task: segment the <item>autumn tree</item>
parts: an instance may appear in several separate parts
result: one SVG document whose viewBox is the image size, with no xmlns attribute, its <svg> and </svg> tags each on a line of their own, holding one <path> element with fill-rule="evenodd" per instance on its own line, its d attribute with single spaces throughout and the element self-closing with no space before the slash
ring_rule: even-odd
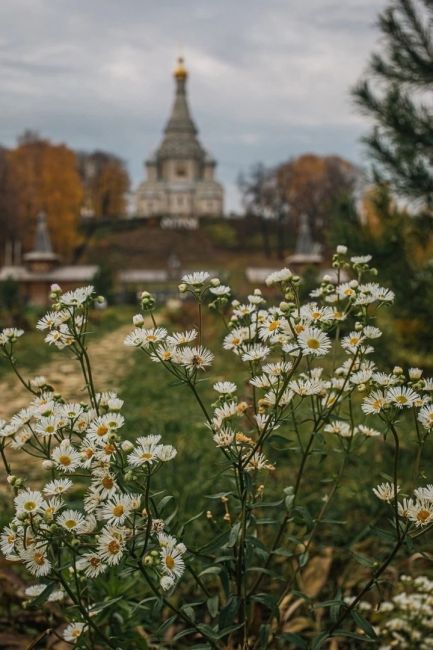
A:
<svg viewBox="0 0 433 650">
<path fill-rule="evenodd" d="M 320 156 L 313 154 L 305 154 L 280 165 L 276 171 L 279 189 L 284 195 L 289 206 L 291 225 L 297 230 L 302 214 L 307 215 L 314 240 L 324 243 L 327 243 L 327 232 L 329 228 L 329 214 L 335 203 L 339 201 L 342 195 L 353 194 L 358 174 L 357 170 L 352 163 L 338 156 Z"/>
<path fill-rule="evenodd" d="M 314 239 L 326 246 L 329 238 L 330 214 L 336 215 L 342 196 L 352 199 L 359 171 L 349 162 L 337 156 L 320 156 L 312 154 L 305 154 L 272 168 L 259 165 L 252 169 L 249 176 L 240 178 L 240 186 L 247 212 L 260 215 L 267 219 L 275 219 L 278 225 L 277 245 L 280 256 L 285 244 L 285 232 L 288 231 L 294 244 L 302 214 L 307 216 Z"/>
<path fill-rule="evenodd" d="M 32 244 L 36 216 L 41 210 L 47 214 L 48 223 L 55 250 L 65 258 L 69 258 L 80 239 L 78 227 L 80 211 L 83 199 L 83 190 L 77 167 L 77 159 L 75 153 L 64 144 L 55 144 L 34 134 L 28 132 L 18 140 L 18 146 L 6 152 L 7 178 L 7 190 L 13 204 L 9 217 L 15 225 L 15 237 L 19 235 L 24 248 L 28 250 Z"/>
<path fill-rule="evenodd" d="M 82 152 L 78 153 L 79 169 L 85 192 L 85 207 L 93 217 L 118 217 L 125 214 L 127 205 L 127 195 L 130 185 L 130 179 L 124 163 L 121 159 L 114 155 L 103 151 L 96 151 L 90 154 Z"/>
</svg>

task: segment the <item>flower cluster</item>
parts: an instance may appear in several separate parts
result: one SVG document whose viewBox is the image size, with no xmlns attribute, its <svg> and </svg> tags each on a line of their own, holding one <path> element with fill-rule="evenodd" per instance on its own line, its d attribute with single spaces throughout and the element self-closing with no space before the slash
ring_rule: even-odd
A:
<svg viewBox="0 0 433 650">
<path fill-rule="evenodd" d="M 164 521 L 158 515 L 155 504 L 150 505 L 150 478 L 165 464 L 176 456 L 175 448 L 162 442 L 159 435 L 140 436 L 131 442 L 122 433 L 126 420 L 121 413 L 123 402 L 115 392 L 93 393 L 89 385 L 90 402 L 68 402 L 56 393 L 44 377 L 38 377 L 27 384 L 34 396 L 29 404 L 6 421 L 0 421 L 0 445 L 4 458 L 9 450 L 22 450 L 40 461 L 43 473 L 50 475 L 39 488 L 28 487 L 25 480 L 9 472 L 8 481 L 14 492 L 14 517 L 0 535 L 0 550 L 9 561 L 23 563 L 31 574 L 43 581 L 27 590 L 26 595 L 31 598 L 38 597 L 49 587 L 48 601 L 72 598 L 68 584 L 71 573 L 82 585 L 82 593 L 91 588 L 86 583 L 116 567 L 133 562 L 165 591 L 173 587 L 184 571 L 185 546 L 170 534 Z M 88 288 L 65 294 L 55 293 L 56 305 L 60 305 L 60 311 L 53 310 L 39 321 L 38 328 L 64 334 L 62 327 L 66 322 L 77 324 L 77 312 L 93 295 Z M 63 637 L 71 643 L 88 629 L 89 621 L 84 618 L 67 627 Z M 86 330 L 86 315 L 83 311 L 80 333 L 71 329 L 72 347 L 78 346 Z M 9 341 L 18 335 L 6 329 L 0 336 Z M 63 305 L 67 306 L 68 322 Z"/>
<path fill-rule="evenodd" d="M 425 576 L 412 577 L 407 575 L 402 575 L 391 598 L 385 600 L 376 608 L 366 601 L 360 603 L 361 609 L 366 612 L 374 627 L 377 635 L 380 640 L 379 650 L 411 650 L 415 648 L 422 650 L 430 650 L 433 646 L 433 581 Z"/>
</svg>

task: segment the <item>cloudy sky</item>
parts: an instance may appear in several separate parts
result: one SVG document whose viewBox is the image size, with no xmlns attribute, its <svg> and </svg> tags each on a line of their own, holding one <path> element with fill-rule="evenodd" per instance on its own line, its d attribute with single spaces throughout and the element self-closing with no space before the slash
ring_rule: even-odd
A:
<svg viewBox="0 0 433 650">
<path fill-rule="evenodd" d="M 369 126 L 355 111 L 348 90 L 359 77 L 379 36 L 375 23 L 378 11 L 385 6 L 384 0 L 196 0 L 0 0 L 0 143 L 12 147 L 18 134 L 28 127 L 53 140 L 84 150 L 105 149 L 118 154 L 127 162 L 134 184 L 141 180 L 143 160 L 157 145 L 172 102 L 173 86 L 171 74 L 177 55 L 182 52 L 190 71 L 189 90 L 191 107 L 204 144 L 219 160 L 218 176 L 226 184 L 228 209 L 239 206 L 236 184 L 238 174 L 256 162 L 277 163 L 302 152 L 337 153 L 357 162 L 363 159 L 358 139 Z"/>
</svg>

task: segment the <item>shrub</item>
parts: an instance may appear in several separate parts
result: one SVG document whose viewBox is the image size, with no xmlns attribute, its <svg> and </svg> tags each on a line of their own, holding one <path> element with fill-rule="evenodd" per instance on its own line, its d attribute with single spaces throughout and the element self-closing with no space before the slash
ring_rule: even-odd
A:
<svg viewBox="0 0 433 650">
<path fill-rule="evenodd" d="M 230 299 L 231 289 L 203 272 L 183 276 L 179 291 L 192 296 L 197 304 L 197 327 L 170 333 L 154 321 L 155 299 L 145 291 L 141 297 L 142 312 L 133 317 L 133 328 L 124 343 L 144 354 L 150 364 L 160 363 L 178 385 L 185 386 L 194 396 L 207 438 L 215 447 L 215 471 L 224 489 L 208 496 L 224 508 L 223 527 L 210 510 L 207 515 L 211 533 L 197 527 L 187 547 L 184 542 L 193 520 L 185 522 L 174 506 L 174 496 L 154 489 L 154 475 L 176 470 L 176 449 L 154 432 L 141 432 L 131 441 L 122 436 L 123 402 L 115 393 L 98 393 L 87 349 L 89 310 L 96 297 L 92 286 L 65 293 L 52 286 L 52 310 L 37 322 L 48 344 L 70 351 L 80 365 L 89 400 L 72 404 L 58 395 L 43 376 L 26 381 L 16 366 L 14 351 L 22 331 L 10 328 L 0 333 L 0 349 L 32 396 L 29 406 L 0 426 L 0 451 L 13 495 L 14 517 L 1 536 L 1 550 L 10 561 L 22 563 L 39 582 L 27 592 L 37 608 L 50 600 L 64 600 L 67 623 L 62 638 L 80 648 L 194 647 L 199 648 L 319 648 L 334 636 L 365 642 L 376 635 L 359 605 L 400 551 L 416 549 L 433 523 L 433 486 L 419 485 L 422 452 L 433 423 L 432 380 L 423 378 L 420 368 L 381 373 L 370 356 L 381 333 L 375 324 L 376 310 L 393 301 L 393 293 L 375 282 L 369 256 L 347 258 L 347 248 L 339 246 L 332 262 L 339 276 L 336 286 L 325 280 L 309 294 L 313 300 L 302 305 L 299 296 L 301 279 L 286 269 L 270 274 L 266 284 L 280 287 L 282 302 L 269 306 L 257 288 L 244 304 Z M 361 446 L 378 443 L 392 449 L 392 468 L 383 465 L 383 482 L 375 487 L 367 470 L 362 476 L 372 499 L 383 505 L 384 527 L 370 525 L 378 553 L 374 560 L 360 559 L 369 569 L 370 575 L 348 603 L 338 586 L 325 585 L 327 600 L 320 600 L 321 586 L 314 594 L 301 591 L 302 579 L 314 560 L 312 554 L 319 529 L 325 522 L 335 528 L 342 523 L 327 517 L 351 458 Z M 228 376 L 214 384 L 215 400 L 210 404 L 203 400 L 201 385 L 215 358 L 206 345 L 201 313 L 206 306 L 222 316 L 227 328 L 222 347 L 232 352 L 242 365 L 244 381 L 235 383 Z M 335 453 L 340 460 L 340 470 L 327 476 L 327 491 L 313 516 L 305 505 L 304 494 L 311 493 L 305 473 L 313 456 Z M 8 457 L 18 452 L 38 458 L 47 477 L 40 489 L 12 473 Z M 296 597 L 310 623 L 306 628 L 283 625 L 279 610 L 290 594 Z M 275 443 L 300 459 L 287 485 L 283 451 L 275 453 Z M 414 467 L 407 471 L 401 459 L 402 443 L 418 448 Z M 402 433 L 409 417 L 415 440 Z M 267 498 L 268 482 L 279 495 Z M 354 279 L 339 282 L 342 269 Z M 351 561 L 341 553 L 340 566 Z"/>
</svg>

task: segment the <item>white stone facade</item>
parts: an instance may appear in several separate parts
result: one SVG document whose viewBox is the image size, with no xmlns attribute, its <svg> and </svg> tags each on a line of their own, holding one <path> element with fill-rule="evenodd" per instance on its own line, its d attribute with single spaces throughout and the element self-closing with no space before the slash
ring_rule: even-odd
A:
<svg viewBox="0 0 433 650">
<path fill-rule="evenodd" d="M 139 185 L 135 198 L 135 211 L 138 216 L 146 217 L 159 216 L 192 217 L 223 216 L 224 193 L 223 186 L 214 179 L 216 162 L 202 147 L 197 137 L 197 130 L 190 114 L 186 94 L 187 72 L 183 64 L 183 60 L 179 59 L 174 75 L 176 84 L 176 94 L 171 114 L 165 129 L 162 143 L 152 157 L 146 161 L 147 178 Z"/>
</svg>

